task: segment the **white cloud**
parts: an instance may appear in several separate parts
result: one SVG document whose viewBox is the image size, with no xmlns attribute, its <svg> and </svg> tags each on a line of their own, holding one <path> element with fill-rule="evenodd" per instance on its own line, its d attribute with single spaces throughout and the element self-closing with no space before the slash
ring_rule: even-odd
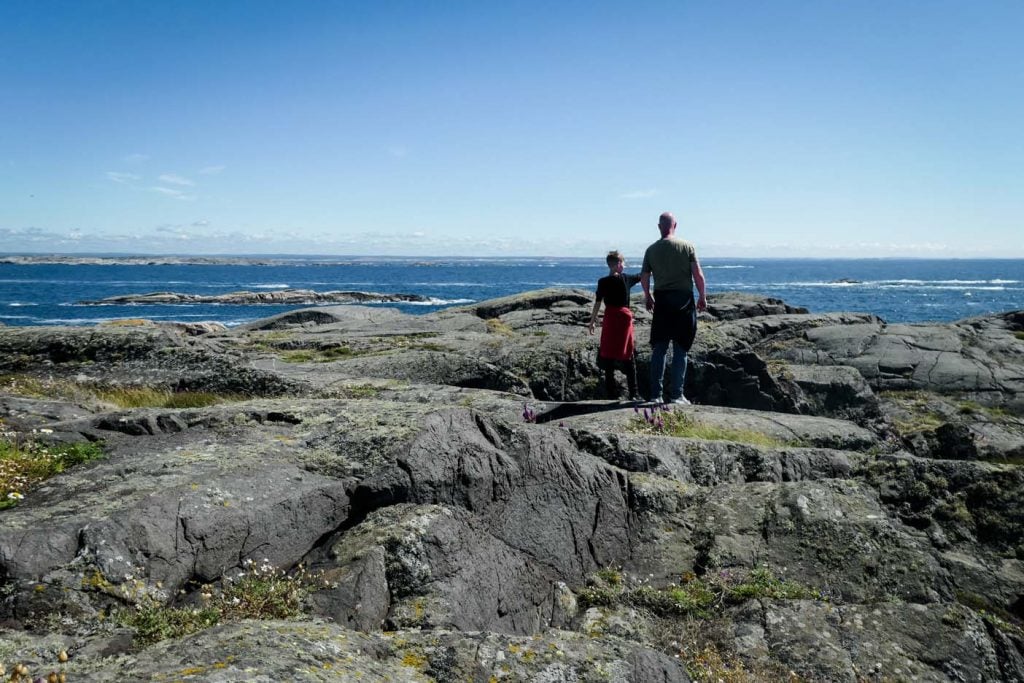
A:
<svg viewBox="0 0 1024 683">
<path fill-rule="evenodd" d="M 187 178 L 174 174 L 163 174 L 158 177 L 160 182 L 177 185 L 188 186 L 193 186 L 194 182 Z"/>
<path fill-rule="evenodd" d="M 164 195 L 170 197 L 184 201 L 191 201 L 195 199 L 195 195 L 186 194 L 181 191 L 176 189 L 157 186 L 151 186 L 150 190 Z"/>
<path fill-rule="evenodd" d="M 225 170 L 226 167 L 223 165 L 210 165 L 202 168 L 198 170 L 198 173 L 204 175 L 215 175 L 220 173 Z"/>
<path fill-rule="evenodd" d="M 148 155 L 139 153 L 134 153 L 126 155 L 122 158 L 124 162 L 131 164 L 137 164 L 142 163 L 146 161 L 150 158 Z"/>
<path fill-rule="evenodd" d="M 652 198 L 658 194 L 658 189 L 647 189 L 645 190 L 636 190 L 624 193 L 618 196 L 620 197 L 618 198 L 630 200 Z"/>
<path fill-rule="evenodd" d="M 111 171 L 107 171 L 106 176 L 112 181 L 123 184 L 130 184 L 131 182 L 141 180 L 141 176 L 131 173 Z"/>
</svg>

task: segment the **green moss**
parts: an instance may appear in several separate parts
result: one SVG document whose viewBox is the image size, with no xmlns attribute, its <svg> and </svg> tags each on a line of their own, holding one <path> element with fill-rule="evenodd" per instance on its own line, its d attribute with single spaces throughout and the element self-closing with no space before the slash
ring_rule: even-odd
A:
<svg viewBox="0 0 1024 683">
<path fill-rule="evenodd" d="M 1016 331 L 1015 330 L 1014 335 L 1016 339 L 1024 341 L 1024 331 Z"/>
<path fill-rule="evenodd" d="M 677 437 L 737 442 L 769 447 L 794 446 L 803 445 L 798 441 L 786 441 L 762 432 L 703 424 L 692 419 L 685 412 L 669 409 L 664 410 L 656 410 L 650 420 L 638 415 L 631 418 L 627 425 L 627 430 L 634 433 L 649 434 L 657 434 Z"/>
<path fill-rule="evenodd" d="M 975 593 L 966 591 L 957 591 L 955 595 L 957 602 L 969 608 L 978 614 L 984 621 L 1002 631 L 1013 635 L 1019 638 L 1024 637 L 1024 623 L 1016 616 L 1004 609 L 994 604 L 985 597 Z"/>
</svg>

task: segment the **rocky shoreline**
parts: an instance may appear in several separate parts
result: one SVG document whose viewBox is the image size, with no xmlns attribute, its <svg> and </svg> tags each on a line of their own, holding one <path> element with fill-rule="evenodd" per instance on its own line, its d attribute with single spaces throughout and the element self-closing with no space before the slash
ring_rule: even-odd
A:
<svg viewBox="0 0 1024 683">
<path fill-rule="evenodd" d="M 103 452 L 27 485 L 0 507 L 0 663 L 41 676 L 64 669 L 70 681 L 172 680 L 557 681 L 971 681 L 1024 680 L 1024 310 L 930 325 L 891 325 L 867 313 L 811 313 L 772 299 L 735 294 L 713 296 L 694 348 L 686 393 L 696 405 L 669 410 L 608 400 L 595 360 L 598 337 L 585 334 L 592 293 L 551 289 L 415 316 L 385 308 L 345 305 L 296 310 L 229 330 L 215 325 L 187 328 L 132 321 L 89 328 L 0 327 L 0 444 L 24 458 L 97 446 Z M 647 371 L 648 314 L 636 305 L 640 378 Z"/>
</svg>

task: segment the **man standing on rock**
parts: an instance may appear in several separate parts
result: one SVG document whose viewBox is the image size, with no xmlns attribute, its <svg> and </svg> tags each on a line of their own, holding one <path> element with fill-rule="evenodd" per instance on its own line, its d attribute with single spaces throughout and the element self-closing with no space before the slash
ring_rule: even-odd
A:
<svg viewBox="0 0 1024 683">
<path fill-rule="evenodd" d="M 652 349 L 651 364 L 651 387 L 650 400 L 660 403 L 663 395 L 663 379 L 669 342 L 673 344 L 672 377 L 669 402 L 677 404 L 690 404 L 683 394 L 684 381 L 687 368 L 687 353 L 692 345 L 697 330 L 697 312 L 706 310 L 705 279 L 692 243 L 675 237 L 677 223 L 672 213 L 666 212 L 660 215 L 658 226 L 662 237 L 646 249 L 641 270 L 641 280 L 647 311 L 653 311 L 650 339 Z M 655 288 L 652 295 L 649 280 L 654 275 Z M 693 293 L 694 283 L 700 298 L 695 301 Z"/>
</svg>

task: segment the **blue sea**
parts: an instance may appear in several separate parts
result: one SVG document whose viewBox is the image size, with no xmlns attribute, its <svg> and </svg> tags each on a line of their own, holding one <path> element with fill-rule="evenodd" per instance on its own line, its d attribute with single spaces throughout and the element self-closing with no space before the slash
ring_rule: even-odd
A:
<svg viewBox="0 0 1024 683">
<path fill-rule="evenodd" d="M 232 326 L 303 306 L 257 305 L 82 305 L 78 302 L 120 295 L 167 291 L 198 294 L 215 294 L 241 290 L 262 291 L 290 288 L 322 291 L 341 290 L 418 294 L 431 298 L 428 304 L 380 304 L 413 313 L 426 313 L 448 307 L 551 286 L 592 290 L 598 278 L 608 273 L 601 258 L 430 258 L 292 258 L 280 265 L 128 265 L 0 264 L 0 322 L 9 325 L 91 325 L 120 318 L 146 318 L 159 321 L 219 321 Z M 702 259 L 709 292 L 737 291 L 776 297 L 815 312 L 853 311 L 874 313 L 890 322 L 949 321 L 982 314 L 1024 308 L 1024 260 L 827 259 L 714 259 Z"/>
</svg>

